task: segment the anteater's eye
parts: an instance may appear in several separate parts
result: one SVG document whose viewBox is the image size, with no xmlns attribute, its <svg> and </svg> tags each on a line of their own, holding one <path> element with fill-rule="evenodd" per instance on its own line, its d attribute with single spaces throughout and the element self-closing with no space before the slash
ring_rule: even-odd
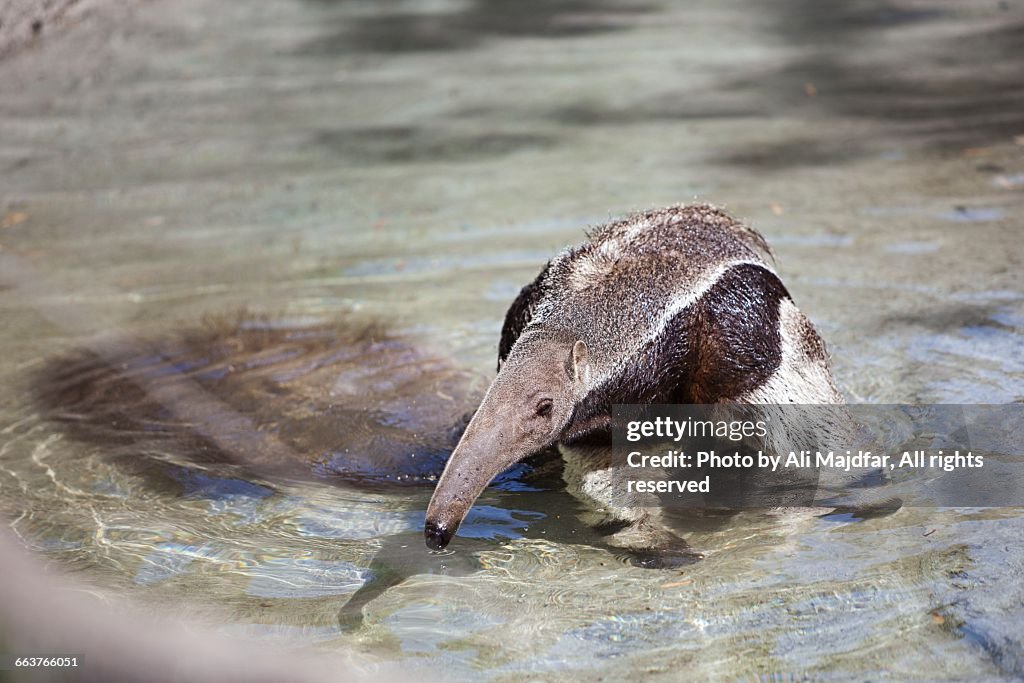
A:
<svg viewBox="0 0 1024 683">
<path fill-rule="evenodd" d="M 537 416 L 546 417 L 550 415 L 553 407 L 553 400 L 549 398 L 542 398 L 537 404 L 535 411 Z"/>
</svg>

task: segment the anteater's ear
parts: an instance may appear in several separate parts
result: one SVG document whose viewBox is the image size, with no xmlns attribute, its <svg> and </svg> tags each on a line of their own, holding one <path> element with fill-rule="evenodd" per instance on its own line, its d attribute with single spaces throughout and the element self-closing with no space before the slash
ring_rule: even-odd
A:
<svg viewBox="0 0 1024 683">
<path fill-rule="evenodd" d="M 572 351 L 572 364 L 574 380 L 578 386 L 585 386 L 589 385 L 590 377 L 589 350 L 585 342 L 579 339 L 574 345 Z"/>
</svg>

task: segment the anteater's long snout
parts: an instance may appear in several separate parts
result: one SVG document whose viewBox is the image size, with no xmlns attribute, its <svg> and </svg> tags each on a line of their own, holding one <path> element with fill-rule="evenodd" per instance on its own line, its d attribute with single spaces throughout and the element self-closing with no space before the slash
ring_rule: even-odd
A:
<svg viewBox="0 0 1024 683">
<path fill-rule="evenodd" d="M 499 376 L 478 409 L 449 460 L 428 505 L 424 530 L 426 545 L 435 551 L 445 548 L 455 534 L 474 503 L 491 481 L 506 468 L 546 446 L 547 434 L 537 435 L 510 415 L 516 390 L 503 386 Z"/>
<path fill-rule="evenodd" d="M 505 362 L 473 417 L 448 462 L 428 506 L 424 531 L 427 546 L 437 551 L 447 546 L 474 503 L 491 481 L 506 468 L 552 445 L 564 428 L 571 410 L 573 390 L 563 362 L 556 359 L 565 351 L 563 341 L 543 341 L 524 346 L 522 338 Z M 584 348 L 573 347 L 573 362 L 585 364 L 586 350 L 581 341 L 576 344 Z"/>
<path fill-rule="evenodd" d="M 435 490 L 427 509 L 424 531 L 427 546 L 433 550 L 440 550 L 446 547 L 477 499 L 494 477 L 519 458 L 505 447 L 507 440 L 497 429 L 485 426 L 488 421 L 482 413 L 487 408 L 486 401 L 474 417 L 448 462 Z"/>
</svg>

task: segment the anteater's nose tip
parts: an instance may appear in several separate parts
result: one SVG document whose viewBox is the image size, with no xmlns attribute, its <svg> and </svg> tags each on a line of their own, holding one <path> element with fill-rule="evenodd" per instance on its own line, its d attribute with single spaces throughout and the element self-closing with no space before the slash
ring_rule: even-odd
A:
<svg viewBox="0 0 1024 683">
<path fill-rule="evenodd" d="M 438 551 L 444 549 L 448 544 L 452 536 L 452 531 L 432 521 L 427 520 L 425 524 L 424 532 L 426 545 L 432 550 Z"/>
</svg>

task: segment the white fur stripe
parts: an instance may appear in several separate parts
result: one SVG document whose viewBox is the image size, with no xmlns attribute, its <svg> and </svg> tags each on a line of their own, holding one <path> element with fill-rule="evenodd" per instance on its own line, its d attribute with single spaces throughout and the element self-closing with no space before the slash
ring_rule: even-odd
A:
<svg viewBox="0 0 1024 683">
<path fill-rule="evenodd" d="M 674 317 L 703 297 L 723 275 L 733 268 L 744 265 L 753 265 L 763 269 L 778 277 L 774 270 L 762 261 L 745 259 L 732 261 L 720 265 L 713 270 L 708 271 L 687 290 L 671 300 L 655 324 L 644 336 L 635 338 L 635 342 L 632 348 L 627 348 L 625 353 L 619 357 L 618 362 L 608 370 L 595 378 L 593 388 L 597 388 L 618 375 L 630 364 L 644 347 L 657 339 L 663 334 Z"/>
<path fill-rule="evenodd" d="M 781 359 L 778 368 L 766 381 L 737 400 L 741 402 L 756 404 L 779 403 L 812 404 L 835 404 L 845 402 L 833 383 L 827 362 L 809 357 L 805 349 L 805 342 L 802 336 L 807 320 L 791 300 L 783 299 L 779 305 L 779 327 L 781 339 Z"/>
</svg>

